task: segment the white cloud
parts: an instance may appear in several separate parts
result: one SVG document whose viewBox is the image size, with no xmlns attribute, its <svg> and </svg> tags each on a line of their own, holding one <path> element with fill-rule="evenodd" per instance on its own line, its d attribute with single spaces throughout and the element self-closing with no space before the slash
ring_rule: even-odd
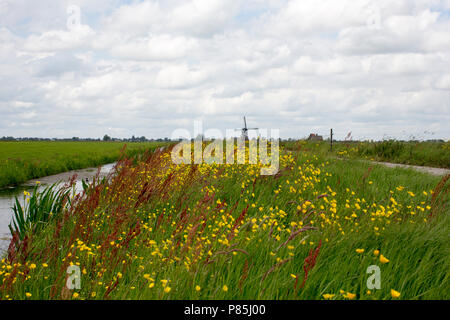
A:
<svg viewBox="0 0 450 320">
<path fill-rule="evenodd" d="M 450 74 L 446 74 L 439 77 L 435 84 L 436 86 L 436 88 L 443 90 L 450 90 Z M 448 109 L 447 112 L 449 111 Z"/>
<path fill-rule="evenodd" d="M 13 104 L 12 105 L 16 108 L 22 109 L 23 108 L 29 108 L 34 106 L 34 103 L 30 102 L 20 101 L 15 101 L 11 103 Z"/>
<path fill-rule="evenodd" d="M 340 139 L 352 130 L 354 138 L 405 137 L 405 131 L 417 136 L 427 130 L 435 132 L 434 137 L 448 138 L 450 134 L 447 124 L 450 120 L 450 77 L 448 73 L 450 62 L 450 4 L 448 0 L 382 0 L 375 2 L 367 0 L 326 0 L 234 1 L 204 0 L 132 1 L 126 4 L 115 0 L 43 1 L 39 2 L 2 0 L 0 7 L 0 135 L 33 136 L 86 136 L 101 137 L 106 133 L 126 137 L 133 135 L 152 137 L 170 136 L 171 130 L 185 125 L 190 130 L 193 119 L 202 118 L 207 128 L 216 127 L 223 130 L 239 126 L 244 113 L 252 125 L 264 128 L 280 128 L 282 136 L 302 137 L 313 131 L 326 135 L 332 126 Z M 81 7 L 81 25 L 72 31 L 67 28 L 67 6 L 73 4 Z"/>
<path fill-rule="evenodd" d="M 158 73 L 156 77 L 155 82 L 156 86 L 164 88 L 184 88 L 198 85 L 202 82 L 206 80 L 207 76 L 207 72 L 200 70 L 193 70 L 183 65 L 181 66 L 174 65 L 166 68 L 161 69 Z"/>
<path fill-rule="evenodd" d="M 160 31 L 163 29 L 165 21 L 164 13 L 158 2 L 149 1 L 145 2 L 138 2 L 127 5 L 120 6 L 119 8 L 115 9 L 111 15 L 104 18 L 103 25 L 106 30 L 134 36 L 146 35 L 153 30 Z"/>
<path fill-rule="evenodd" d="M 298 34 L 302 35 L 324 33 L 333 33 L 344 27 L 366 25 L 366 23 L 372 13 L 372 6 L 369 1 L 353 0 L 344 0 L 340 1 L 330 0 L 324 0 L 319 2 L 312 0 L 291 0 L 278 12 L 272 15 L 268 30 L 272 29 L 271 33 Z"/>
<path fill-rule="evenodd" d="M 179 30 L 184 30 L 192 34 L 200 36 L 208 36 L 221 30 L 231 19 L 233 15 L 237 13 L 239 1 L 233 0 L 226 1 L 216 0 L 192 0 L 175 8 L 169 15 L 169 27 Z"/>
<path fill-rule="evenodd" d="M 32 34 L 23 42 L 23 50 L 31 52 L 52 52 L 66 50 L 74 50 L 88 47 L 89 43 L 93 40 L 95 33 L 88 25 L 80 25 L 71 30 L 51 30 L 38 35 Z"/>
<path fill-rule="evenodd" d="M 190 50 L 196 46 L 197 42 L 195 39 L 191 39 L 179 36 L 174 36 L 162 34 L 162 35 L 151 36 L 142 38 L 134 39 L 125 43 L 120 43 L 111 47 L 111 54 L 116 57 L 132 60 L 156 60 L 160 61 L 167 60 L 172 60 L 186 57 Z"/>
</svg>

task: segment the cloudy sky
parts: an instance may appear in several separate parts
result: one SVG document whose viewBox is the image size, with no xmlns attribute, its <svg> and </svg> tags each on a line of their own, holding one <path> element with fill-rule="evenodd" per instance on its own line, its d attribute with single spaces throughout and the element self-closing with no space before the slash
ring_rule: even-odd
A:
<svg viewBox="0 0 450 320">
<path fill-rule="evenodd" d="M 450 137 L 450 0 L 289 0 L 191 0 L 135 1 L 99 0 L 0 0 L 0 136 L 77 137 L 101 137 L 106 133 L 115 137 L 145 136 L 149 138 L 170 137 L 174 129 L 183 127 L 193 132 L 194 120 L 202 120 L 204 128 L 230 129 L 242 126 L 242 116 L 247 115 L 249 126 L 280 130 L 281 137 L 303 137 L 314 131 L 327 137 L 333 127 L 337 138 L 342 140 L 350 131 L 355 139 L 412 138 L 429 139 Z"/>
</svg>

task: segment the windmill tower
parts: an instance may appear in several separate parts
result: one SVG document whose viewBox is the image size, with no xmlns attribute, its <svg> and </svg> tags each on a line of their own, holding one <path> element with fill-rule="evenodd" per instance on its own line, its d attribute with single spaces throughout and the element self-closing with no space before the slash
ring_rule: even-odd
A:
<svg viewBox="0 0 450 320">
<path fill-rule="evenodd" d="M 258 128 L 247 128 L 246 119 L 244 115 L 244 127 L 242 128 L 236 129 L 234 130 L 239 130 L 243 133 L 241 133 L 242 138 L 246 141 L 248 140 L 248 131 L 251 130 L 258 130 Z"/>
</svg>

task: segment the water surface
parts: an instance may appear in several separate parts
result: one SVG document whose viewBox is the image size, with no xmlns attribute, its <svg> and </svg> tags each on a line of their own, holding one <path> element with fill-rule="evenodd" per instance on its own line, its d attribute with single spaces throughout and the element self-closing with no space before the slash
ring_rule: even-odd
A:
<svg viewBox="0 0 450 320">
<path fill-rule="evenodd" d="M 49 185 L 59 182 L 63 184 L 66 182 L 75 174 L 77 175 L 75 188 L 76 192 L 81 192 L 83 189 L 81 180 L 90 181 L 95 177 L 98 171 L 98 168 L 86 168 L 88 169 L 74 170 L 54 175 L 31 180 L 17 187 L 0 189 L 0 257 L 5 253 L 10 243 L 11 235 L 8 226 L 12 220 L 13 212 L 12 208 L 15 201 L 15 196 L 17 196 L 23 205 L 24 199 L 24 191 L 30 192 L 30 194 L 39 180 L 40 189 L 44 188 Z M 106 176 L 112 169 L 115 163 L 111 163 L 100 167 L 100 177 Z"/>
</svg>

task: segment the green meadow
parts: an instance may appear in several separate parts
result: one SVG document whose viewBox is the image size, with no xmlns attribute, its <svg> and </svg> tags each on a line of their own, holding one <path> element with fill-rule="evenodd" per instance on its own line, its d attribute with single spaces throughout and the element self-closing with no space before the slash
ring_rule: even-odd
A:
<svg viewBox="0 0 450 320">
<path fill-rule="evenodd" d="M 13 186 L 20 184 L 28 180 L 72 170 L 98 166 L 116 161 L 121 155 L 126 156 L 132 156 L 155 148 L 164 144 L 153 142 L 126 143 L 120 142 L 60 142 L 32 141 L 2 141 L 0 144 L 0 187 Z"/>
<path fill-rule="evenodd" d="M 46 215 L 38 227 L 31 226 L 16 234 L 12 248 L 0 263 L 0 299 L 298 299 L 365 300 L 450 299 L 449 264 L 449 176 L 437 177 L 401 168 L 392 169 L 351 159 L 342 160 L 303 148 L 297 151 L 281 151 L 279 172 L 273 176 L 260 176 L 261 165 L 174 165 L 168 151 L 152 153 L 137 161 L 121 160 L 109 178 L 87 186 L 83 194 L 69 201 L 63 191 L 59 200 L 64 204 L 54 215 Z M 81 285 L 77 288 L 67 288 L 68 275 L 66 271 L 71 265 L 80 269 Z M 367 272 L 372 265 L 380 270 L 380 288 L 368 287 L 367 282 L 371 274 Z M 39 206 L 39 195 L 30 194 L 28 203 Z M 25 207 L 23 212 L 34 212 L 35 208 Z"/>
</svg>

